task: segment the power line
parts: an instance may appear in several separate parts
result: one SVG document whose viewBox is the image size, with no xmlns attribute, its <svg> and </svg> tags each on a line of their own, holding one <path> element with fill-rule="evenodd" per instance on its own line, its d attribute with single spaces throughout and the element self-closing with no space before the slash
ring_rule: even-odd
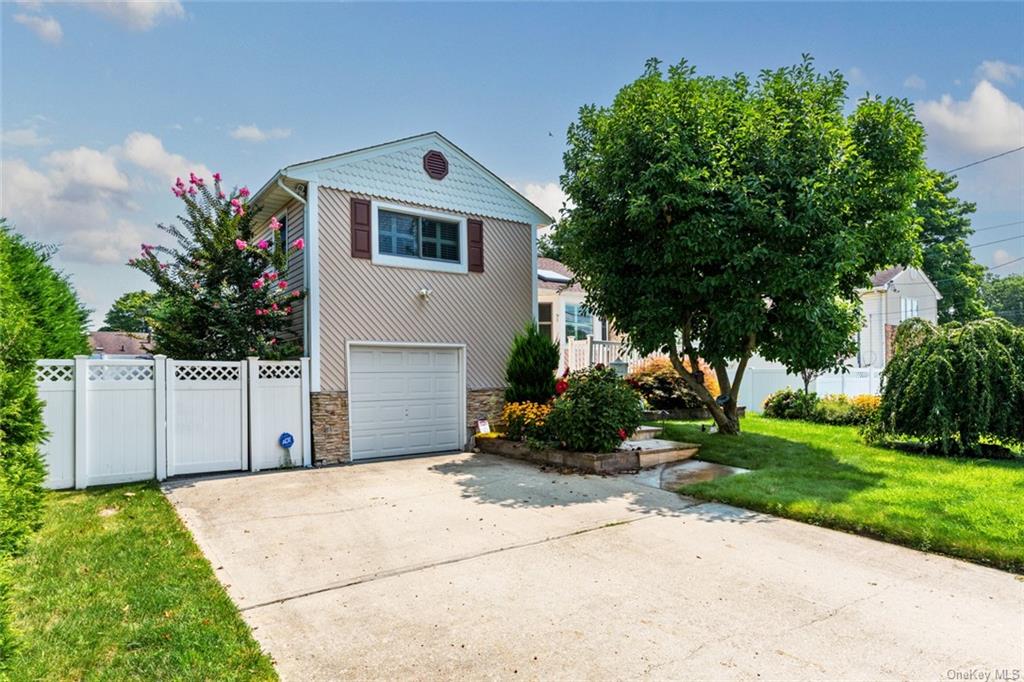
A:
<svg viewBox="0 0 1024 682">
<path fill-rule="evenodd" d="M 970 163 L 945 171 L 945 173 L 951 173 L 978 165 L 1013 153 L 1024 150 L 1024 145 L 1013 149 Z"/>
<path fill-rule="evenodd" d="M 987 231 L 1020 224 L 1024 224 L 1024 220 L 1017 220 L 1019 221 L 1010 222 L 992 226 L 985 227 L 971 230 L 975 233 L 980 232 Z"/>
<path fill-rule="evenodd" d="M 987 242 L 979 244 L 969 245 L 970 248 L 977 248 L 991 245 L 1013 240 L 1024 238 L 1024 233 L 1010 237 L 992 241 Z"/>
</svg>

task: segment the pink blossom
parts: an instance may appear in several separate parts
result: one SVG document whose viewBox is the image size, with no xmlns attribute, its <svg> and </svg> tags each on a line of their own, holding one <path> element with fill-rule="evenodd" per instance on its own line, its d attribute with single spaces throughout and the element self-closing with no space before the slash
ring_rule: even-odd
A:
<svg viewBox="0 0 1024 682">
<path fill-rule="evenodd" d="M 262 279 L 257 279 L 252 283 L 252 287 L 254 290 L 258 290 L 262 288 L 263 287 L 263 283 Z"/>
<path fill-rule="evenodd" d="M 141 246 L 142 251 L 147 255 L 155 248 L 153 245 L 142 243 Z"/>
<path fill-rule="evenodd" d="M 289 315 L 292 311 L 292 306 L 289 305 L 284 308 L 284 312 Z"/>
<path fill-rule="evenodd" d="M 263 309 L 259 308 L 255 309 L 255 315 L 258 316 L 262 316 L 264 313 Z"/>
<path fill-rule="evenodd" d="M 271 308 L 272 310 L 277 311 L 279 308 L 278 304 L 276 303 L 272 303 Z"/>
<path fill-rule="evenodd" d="M 262 250 L 266 250 L 269 246 L 269 242 L 266 240 L 260 240 L 258 243 L 258 247 Z"/>
<path fill-rule="evenodd" d="M 235 242 L 237 249 L 241 251 L 246 249 L 248 245 L 246 241 L 240 239 L 236 239 Z"/>
<path fill-rule="evenodd" d="M 197 184 L 198 177 L 193 173 L 195 172 L 190 172 L 189 175 L 189 183 L 192 184 Z"/>
<path fill-rule="evenodd" d="M 267 272 L 262 275 L 262 278 L 268 281 L 272 280 L 271 273 Z"/>
<path fill-rule="evenodd" d="M 172 187 L 172 192 L 174 196 L 179 198 L 183 196 L 184 192 L 184 191 L 179 188 L 175 186 L 176 187 Z"/>
<path fill-rule="evenodd" d="M 292 297 L 295 298 L 299 297 L 301 294 L 302 293 L 298 290 L 296 290 L 292 292 Z"/>
<path fill-rule="evenodd" d="M 218 198 L 223 199 L 227 197 L 223 191 L 219 191 L 218 194 Z"/>
<path fill-rule="evenodd" d="M 282 226 L 276 216 L 275 216 L 270 219 L 269 228 L 273 231 L 278 231 Z"/>
<path fill-rule="evenodd" d="M 128 260 L 128 264 L 131 265 L 135 265 L 136 261 L 137 260 L 133 258 Z"/>
<path fill-rule="evenodd" d="M 221 176 L 219 172 L 214 172 L 212 176 L 215 182 L 220 182 L 221 180 Z"/>
<path fill-rule="evenodd" d="M 161 263 L 159 264 L 159 268 L 160 270 L 164 270 L 169 266 L 165 263 Z"/>
<path fill-rule="evenodd" d="M 300 250 L 304 248 L 304 239 L 302 238 L 297 238 L 293 243 L 293 247 L 298 250 Z"/>
<path fill-rule="evenodd" d="M 193 187 L 189 187 L 188 192 L 188 193 L 190 196 L 194 196 L 196 194 L 196 190 L 194 186 Z"/>
<path fill-rule="evenodd" d="M 277 339 L 275 338 L 271 338 L 269 342 L 271 346 L 272 345 L 276 345 L 277 343 Z"/>
<path fill-rule="evenodd" d="M 242 197 L 246 197 L 250 196 L 250 192 L 248 188 L 244 186 L 243 187 L 239 189 L 238 194 Z"/>
<path fill-rule="evenodd" d="M 276 280 L 278 277 L 278 273 L 276 272 L 272 272 L 267 274 L 267 278 L 272 281 Z"/>
<path fill-rule="evenodd" d="M 281 280 L 278 284 L 278 288 L 281 289 L 285 289 L 287 286 L 287 281 Z"/>
<path fill-rule="evenodd" d="M 198 290 L 200 289 L 200 284 L 197 282 L 193 284 L 193 289 Z"/>
<path fill-rule="evenodd" d="M 181 178 L 177 176 L 175 185 L 180 189 L 184 189 L 185 185 Z"/>
</svg>

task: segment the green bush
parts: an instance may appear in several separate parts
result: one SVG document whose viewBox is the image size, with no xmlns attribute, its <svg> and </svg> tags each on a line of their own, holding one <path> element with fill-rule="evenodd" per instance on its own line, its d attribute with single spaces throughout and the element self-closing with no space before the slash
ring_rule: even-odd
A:
<svg viewBox="0 0 1024 682">
<path fill-rule="evenodd" d="M 765 398 L 763 405 L 764 416 L 787 419 L 800 419 L 811 420 L 818 401 L 816 393 L 806 393 L 801 390 L 785 388 L 771 394 Z"/>
<path fill-rule="evenodd" d="M 825 396 L 818 401 L 813 411 L 811 420 L 820 423 L 836 425 L 865 425 L 872 419 L 877 411 L 879 403 L 879 397 L 872 395 L 859 395 L 851 397 L 842 394 Z"/>
<path fill-rule="evenodd" d="M 667 358 L 652 358 L 627 376 L 627 382 L 641 394 L 650 408 L 658 410 L 693 409 L 705 407 L 698 396 L 686 386 L 682 378 Z M 713 395 L 717 395 L 717 380 L 713 387 L 707 384 L 709 380 L 715 380 L 710 368 L 701 367 L 705 372 L 705 385 Z"/>
<path fill-rule="evenodd" d="M 894 353 L 883 374 L 883 388 L 878 417 L 867 433 L 872 437 L 901 436 L 919 439 L 945 453 L 976 455 L 981 452 L 980 439 L 987 437 L 1009 444 L 1024 443 L 1024 331 L 997 317 L 963 324 L 954 322 L 940 326 L 918 319 L 909 320 L 898 327 L 893 344 Z"/>
<path fill-rule="evenodd" d="M 639 397 L 635 391 L 610 368 L 596 367 L 572 373 L 568 378 L 568 386 L 564 393 L 555 400 L 547 417 L 546 425 L 552 435 L 562 446 L 569 450 L 591 452 L 609 452 L 615 450 L 624 438 L 632 434 L 641 423 L 642 413 Z"/>
<path fill-rule="evenodd" d="M 555 394 L 555 374 L 559 361 L 559 347 L 540 332 L 536 324 L 531 322 L 527 324 L 523 332 L 514 338 L 507 363 L 505 378 L 507 387 L 505 394 L 506 402 L 513 403 L 526 402 L 547 403 Z"/>
<path fill-rule="evenodd" d="M 87 314 L 65 278 L 48 264 L 50 252 L 21 238 L 0 221 L 0 673 L 11 654 L 15 639 L 10 630 L 7 571 L 11 558 L 24 551 L 31 533 L 41 521 L 45 469 L 37 448 L 45 435 L 42 419 L 42 405 L 36 393 L 34 361 L 42 357 L 62 358 L 89 351 L 85 331 Z"/>
</svg>

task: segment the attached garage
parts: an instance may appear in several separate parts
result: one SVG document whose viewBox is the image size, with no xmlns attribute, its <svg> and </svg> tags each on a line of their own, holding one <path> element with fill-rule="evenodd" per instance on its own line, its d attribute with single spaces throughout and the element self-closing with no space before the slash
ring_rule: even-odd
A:
<svg viewBox="0 0 1024 682">
<path fill-rule="evenodd" d="M 400 344 L 382 344 L 366 342 L 351 342 L 348 347 L 349 419 L 352 461 L 449 451 L 463 449 L 466 440 L 465 413 L 465 378 L 464 347 L 456 345 Z"/>
</svg>

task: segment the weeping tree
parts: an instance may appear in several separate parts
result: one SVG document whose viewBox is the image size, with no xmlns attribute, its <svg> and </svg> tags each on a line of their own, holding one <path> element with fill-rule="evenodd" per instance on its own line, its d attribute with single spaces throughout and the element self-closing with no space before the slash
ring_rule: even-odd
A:
<svg viewBox="0 0 1024 682">
<path fill-rule="evenodd" d="M 155 351 L 180 359 L 207 359 L 236 360 L 252 355 L 268 358 L 294 357 L 302 352 L 289 328 L 293 302 L 302 297 L 304 292 L 288 288 L 286 267 L 288 252 L 304 248 L 302 238 L 286 245 L 277 237 L 281 226 L 274 217 L 265 229 L 257 220 L 259 209 L 248 204 L 249 191 L 245 186 L 228 194 L 222 189 L 220 174 L 214 174 L 212 187 L 192 173 L 187 184 L 179 178 L 172 190 L 184 203 L 184 214 L 179 217 L 180 225 L 158 225 L 177 243 L 173 246 L 143 244 L 141 256 L 129 261 L 129 265 L 147 274 L 157 287 L 156 304 L 150 311 Z"/>
<path fill-rule="evenodd" d="M 562 185 L 572 207 L 555 234 L 563 257 L 588 295 L 587 308 L 611 320 L 639 353 L 664 350 L 689 388 L 699 396 L 723 433 L 738 433 L 737 400 L 747 364 L 753 353 L 783 364 L 792 372 L 837 368 L 855 351 L 853 338 L 861 323 L 858 288 L 867 286 L 870 274 L 884 267 L 916 260 L 918 226 L 913 204 L 923 170 L 923 131 L 906 100 L 864 97 L 846 114 L 846 83 L 839 73 L 818 74 L 808 56 L 796 66 L 763 72 L 753 79 L 741 74 L 726 78 L 700 76 L 685 61 L 663 73 L 657 60 L 650 60 L 642 77 L 621 89 L 610 106 L 584 106 L 569 130 Z M 722 395 L 714 397 L 686 367 L 698 367 L 702 358 L 715 370 Z"/>
<path fill-rule="evenodd" d="M 940 447 L 943 452 L 971 455 L 979 453 L 981 437 L 992 437 L 1007 443 L 1024 444 L 1024 331 L 999 318 L 938 326 L 916 317 L 900 325 L 894 339 L 894 354 L 884 370 L 882 398 L 877 423 L 870 432 L 875 436 L 909 436 Z"/>
</svg>

